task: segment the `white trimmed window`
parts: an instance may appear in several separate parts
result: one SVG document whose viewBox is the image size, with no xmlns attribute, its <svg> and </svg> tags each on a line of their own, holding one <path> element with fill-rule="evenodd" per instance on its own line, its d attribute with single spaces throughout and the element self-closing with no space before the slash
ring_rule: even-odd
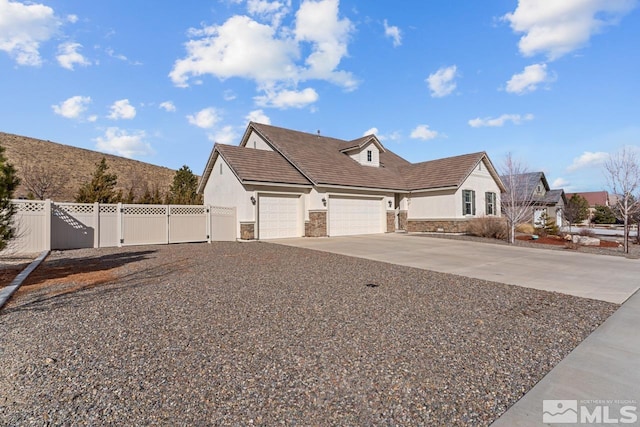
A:
<svg viewBox="0 0 640 427">
<path fill-rule="evenodd" d="M 372 150 L 367 150 L 367 162 L 372 162 Z"/>
<path fill-rule="evenodd" d="M 475 198 L 475 190 L 462 190 L 462 201 L 463 215 L 476 215 Z"/>
<path fill-rule="evenodd" d="M 486 192 L 485 195 L 486 215 L 496 215 L 496 193 L 490 192 Z"/>
</svg>

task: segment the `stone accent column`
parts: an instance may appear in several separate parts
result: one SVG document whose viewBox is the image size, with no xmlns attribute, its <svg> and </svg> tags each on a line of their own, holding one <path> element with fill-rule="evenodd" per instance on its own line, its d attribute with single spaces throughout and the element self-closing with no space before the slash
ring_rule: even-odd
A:
<svg viewBox="0 0 640 427">
<path fill-rule="evenodd" d="M 321 210 L 315 211 L 309 210 L 309 221 L 305 221 L 305 237 L 327 237 L 327 210 Z"/>
<path fill-rule="evenodd" d="M 407 231 L 407 220 L 408 212 L 405 210 L 401 210 L 399 213 L 399 229 Z"/>
<path fill-rule="evenodd" d="M 386 214 L 386 232 L 388 233 L 395 232 L 395 211 L 387 211 Z"/>
<path fill-rule="evenodd" d="M 255 238 L 255 223 L 251 222 L 252 223 L 242 223 L 241 221 L 240 225 L 240 229 L 241 239 L 244 240 L 254 240 Z"/>
</svg>

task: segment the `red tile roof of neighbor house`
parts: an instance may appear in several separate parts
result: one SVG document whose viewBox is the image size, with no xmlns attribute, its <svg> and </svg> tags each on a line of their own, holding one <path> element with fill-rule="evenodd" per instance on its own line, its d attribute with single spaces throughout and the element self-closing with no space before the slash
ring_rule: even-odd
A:
<svg viewBox="0 0 640 427">
<path fill-rule="evenodd" d="M 374 135 L 370 135 L 349 141 L 251 122 L 248 127 L 239 147 L 220 144 L 216 144 L 203 175 L 203 182 L 207 181 L 214 163 L 216 152 L 220 154 L 232 168 L 241 181 L 252 181 L 315 185 L 329 185 L 398 191 L 411 191 L 449 187 L 456 187 L 462 184 L 477 165 L 482 160 L 497 181 L 502 185 L 492 164 L 484 152 L 469 154 L 413 164 L 383 147 Z M 379 156 L 380 167 L 362 165 L 343 152 L 347 149 L 362 148 L 369 142 L 373 142 L 381 148 Z M 244 147 L 251 132 L 255 130 L 275 151 L 261 150 Z"/>
<path fill-rule="evenodd" d="M 609 197 L 608 192 L 604 191 L 597 191 L 595 192 L 566 193 L 567 199 L 569 199 L 575 194 L 579 195 L 586 199 L 590 207 L 595 207 L 596 205 L 607 206 L 609 205 Z"/>
</svg>

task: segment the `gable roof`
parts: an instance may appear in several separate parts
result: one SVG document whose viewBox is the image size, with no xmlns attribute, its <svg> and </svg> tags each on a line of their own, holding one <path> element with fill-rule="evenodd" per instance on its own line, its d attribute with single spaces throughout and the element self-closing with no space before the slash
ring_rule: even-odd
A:
<svg viewBox="0 0 640 427">
<path fill-rule="evenodd" d="M 349 141 L 251 122 L 246 129 L 239 146 L 216 144 L 207 163 L 198 191 L 203 191 L 218 155 L 222 156 L 242 182 L 252 181 L 257 182 L 305 185 L 349 187 L 406 192 L 459 186 L 467 179 L 479 162 L 483 162 L 503 192 L 504 186 L 486 154 L 482 152 L 413 164 L 385 148 L 373 134 Z M 345 153 L 365 146 L 372 142 L 381 149 L 379 155 L 380 167 L 375 167 L 361 164 Z M 246 146 L 252 131 L 260 136 L 274 151 L 250 148 Z"/>
<path fill-rule="evenodd" d="M 311 185 L 309 181 L 277 152 L 264 150 L 253 149 L 220 144 L 214 145 L 214 151 L 218 151 L 223 158 L 242 182 L 252 181 L 259 182 L 268 182 L 288 184 Z"/>
<path fill-rule="evenodd" d="M 516 188 L 516 193 L 518 196 L 522 196 L 527 193 L 526 199 L 531 201 L 536 204 L 546 204 L 544 205 L 557 204 L 561 200 L 566 202 L 566 196 L 563 189 L 551 189 L 545 176 L 544 172 L 530 172 L 516 175 L 514 181 Z M 542 195 L 536 194 L 537 187 L 541 182 L 546 192 Z M 506 176 L 502 176 L 501 178 L 505 183 L 506 187 L 511 180 Z"/>
<path fill-rule="evenodd" d="M 459 187 L 468 177 L 478 164 L 482 161 L 486 164 L 489 171 L 502 189 L 504 189 L 496 171 L 485 152 L 474 153 L 440 159 L 407 165 L 400 170 L 408 184 L 408 189 L 413 191 L 431 189 L 451 187 Z"/>
<path fill-rule="evenodd" d="M 607 191 L 596 191 L 594 192 L 587 192 L 571 193 L 567 193 L 566 196 L 569 200 L 573 195 L 577 194 L 581 196 L 587 200 L 589 206 L 594 207 L 597 205 L 605 206 L 609 205 L 609 196 Z"/>
</svg>

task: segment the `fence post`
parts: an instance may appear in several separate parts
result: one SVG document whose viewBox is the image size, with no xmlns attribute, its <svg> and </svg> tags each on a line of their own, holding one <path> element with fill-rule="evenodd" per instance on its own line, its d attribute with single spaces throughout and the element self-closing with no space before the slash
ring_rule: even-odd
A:
<svg viewBox="0 0 640 427">
<path fill-rule="evenodd" d="M 95 248 L 99 248 L 100 246 L 100 206 L 98 202 L 94 202 L 93 212 L 94 226 L 94 240 L 93 247 Z"/>
<path fill-rule="evenodd" d="M 169 244 L 170 242 L 170 205 L 166 205 L 166 243 Z"/>
<path fill-rule="evenodd" d="M 52 217 L 53 212 L 52 211 L 52 202 L 49 198 L 45 200 L 44 209 L 44 246 L 43 250 L 51 250 L 51 244 L 52 240 L 51 231 L 51 226 L 53 218 Z"/>
<path fill-rule="evenodd" d="M 207 239 L 207 243 L 211 243 L 212 242 L 211 211 L 211 206 L 209 205 L 205 205 L 206 219 L 207 217 L 206 227 Z"/>
<path fill-rule="evenodd" d="M 117 220 L 116 224 L 117 234 L 117 246 L 122 248 L 123 244 L 123 238 L 124 240 L 123 231 L 123 210 L 122 203 L 118 203 L 117 206 Z"/>
</svg>

